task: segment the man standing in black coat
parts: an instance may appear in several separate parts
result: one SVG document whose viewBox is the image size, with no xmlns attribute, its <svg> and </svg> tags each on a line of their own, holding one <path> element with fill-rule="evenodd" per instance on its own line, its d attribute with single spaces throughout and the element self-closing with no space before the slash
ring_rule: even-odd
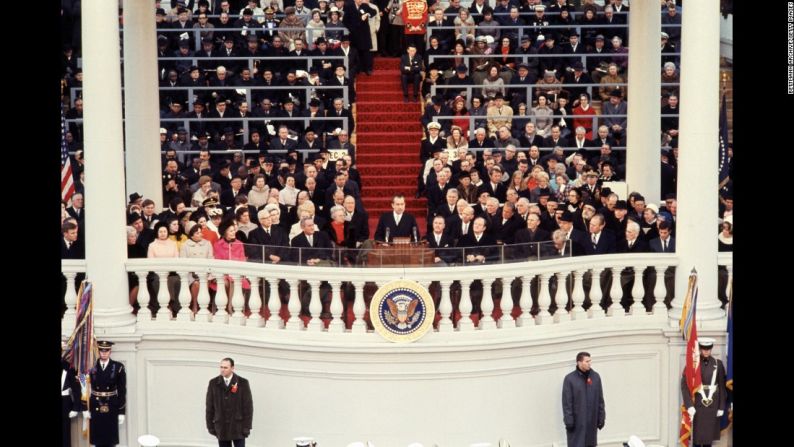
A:
<svg viewBox="0 0 794 447">
<path fill-rule="evenodd" d="M 567 446 L 572 447 L 588 447 L 597 445 L 597 430 L 603 429 L 605 422 L 605 406 L 601 379 L 599 374 L 591 369 L 591 355 L 587 352 L 579 352 L 576 357 L 577 363 L 576 369 L 565 377 L 563 384 L 562 400 L 564 420 L 567 438 Z"/>
<path fill-rule="evenodd" d="M 81 389 L 75 369 L 63 358 L 61 360 L 62 372 L 61 381 L 62 423 L 62 447 L 71 447 L 71 419 L 76 417 L 80 408 Z M 62 342 L 62 352 L 67 349 L 66 344 Z"/>
<path fill-rule="evenodd" d="M 114 343 L 107 341 L 98 341 L 99 358 L 90 372 L 91 394 L 88 407 L 83 406 L 83 417 L 90 419 L 90 443 L 96 447 L 111 446 L 119 444 L 118 426 L 124 423 L 126 404 L 126 371 L 122 363 L 110 359 L 111 348 Z"/>
<path fill-rule="evenodd" d="M 396 237 L 411 237 L 414 242 L 418 237 L 418 227 L 414 216 L 405 212 L 405 198 L 401 195 L 395 195 L 392 199 L 391 205 L 394 211 L 390 213 L 384 213 L 380 216 L 374 238 L 377 241 L 391 242 Z"/>
<path fill-rule="evenodd" d="M 354 0 L 345 2 L 343 17 L 343 22 L 346 28 L 350 31 L 351 43 L 357 50 L 360 62 L 360 71 L 366 72 L 368 76 L 372 74 L 373 64 L 373 58 L 370 50 L 372 46 L 370 29 L 369 24 L 369 18 L 374 16 L 379 13 L 369 5 L 369 0 Z"/>
<path fill-rule="evenodd" d="M 220 364 L 220 375 L 209 381 L 206 397 L 206 422 L 209 433 L 217 437 L 219 447 L 245 447 L 245 438 L 249 436 L 252 428 L 253 406 L 251 390 L 248 380 L 241 377 L 234 373 L 234 360 L 230 358 L 224 358 Z"/>
</svg>

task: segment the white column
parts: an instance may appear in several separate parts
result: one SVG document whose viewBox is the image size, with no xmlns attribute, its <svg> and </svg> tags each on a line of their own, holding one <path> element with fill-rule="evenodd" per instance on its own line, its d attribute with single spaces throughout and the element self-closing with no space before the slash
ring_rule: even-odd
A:
<svg viewBox="0 0 794 447">
<path fill-rule="evenodd" d="M 718 181 L 719 41 L 719 0 L 701 0 L 688 3 L 682 18 L 682 54 L 680 120 L 678 186 L 678 204 L 676 226 L 676 252 L 680 261 L 676 270 L 675 293 L 669 317 L 678 321 L 686 292 L 688 275 L 694 266 L 698 273 L 698 320 L 706 321 L 725 318 L 725 311 L 721 309 L 717 291 L 717 264 L 718 242 L 715 234 L 718 223 L 717 185 Z M 715 327 L 724 327 L 724 323 L 719 323 Z"/>
<path fill-rule="evenodd" d="M 126 149 L 127 189 L 128 194 L 137 192 L 146 198 L 153 199 L 158 206 L 168 206 L 162 202 L 161 163 L 159 136 L 159 101 L 158 94 L 156 29 L 151 4 L 137 0 L 123 0 L 123 9 L 124 33 L 123 37 L 124 51 L 124 75 L 125 145 Z"/>
<path fill-rule="evenodd" d="M 661 51 L 660 45 L 661 17 L 658 2 L 640 1 L 632 3 L 629 13 L 629 33 L 630 39 L 628 75 L 629 80 L 627 105 L 628 109 L 626 168 L 626 178 L 629 191 L 639 191 L 646 199 L 646 203 L 658 203 L 660 199 L 660 148 L 661 108 L 658 99 L 660 95 Z"/>
<path fill-rule="evenodd" d="M 132 331 L 135 320 L 128 301 L 128 282 L 124 265 L 126 258 L 125 207 L 126 199 L 123 181 L 124 175 L 121 87 L 120 82 L 118 9 L 116 3 L 99 0 L 87 0 L 82 3 L 82 32 L 84 84 L 84 120 L 86 163 L 86 201 L 87 211 L 85 219 L 87 279 L 93 282 L 95 322 L 96 329 L 115 327 Z"/>
</svg>

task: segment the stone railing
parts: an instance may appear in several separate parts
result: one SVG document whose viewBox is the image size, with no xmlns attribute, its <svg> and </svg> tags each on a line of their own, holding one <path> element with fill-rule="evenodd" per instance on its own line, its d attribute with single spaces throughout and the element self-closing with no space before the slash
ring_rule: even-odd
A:
<svg viewBox="0 0 794 447">
<path fill-rule="evenodd" d="M 253 264 L 249 262 L 182 259 L 135 259 L 127 261 L 126 270 L 137 275 L 140 284 L 137 295 L 139 321 L 211 322 L 215 324 L 262 327 L 275 330 L 297 330 L 362 333 L 368 330 L 368 301 L 377 288 L 394 279 L 414 280 L 430 290 L 437 305 L 437 332 L 494 329 L 563 323 L 567 321 L 609 317 L 613 318 L 652 315 L 666 317 L 665 297 L 673 296 L 664 280 L 666 270 L 677 265 L 676 255 L 640 254 L 595 256 L 503 264 L 429 268 L 366 268 L 308 267 Z M 217 287 L 217 278 L 225 278 L 226 287 Z M 352 312 L 344 312 L 347 306 L 352 306 Z M 301 318 L 302 298 L 304 312 Z"/>
</svg>

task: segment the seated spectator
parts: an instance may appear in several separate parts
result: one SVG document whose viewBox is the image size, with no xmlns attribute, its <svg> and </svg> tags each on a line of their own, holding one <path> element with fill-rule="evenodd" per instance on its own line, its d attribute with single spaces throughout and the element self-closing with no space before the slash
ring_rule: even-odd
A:
<svg viewBox="0 0 794 447">
<path fill-rule="evenodd" d="M 482 82 L 483 87 L 481 95 L 489 99 L 494 98 L 498 94 L 504 97 L 505 94 L 504 81 L 500 76 L 500 65 L 497 63 L 492 63 L 488 69 L 488 74 Z"/>
<path fill-rule="evenodd" d="M 607 69 L 607 74 L 601 77 L 600 80 L 601 87 L 599 89 L 599 95 L 604 102 L 608 101 L 612 92 L 616 90 L 623 92 L 627 92 L 627 85 L 621 85 L 625 83 L 625 78 L 624 78 L 618 74 L 618 66 L 614 63 L 610 63 Z M 628 99 L 625 93 L 623 95 L 624 99 Z"/>
</svg>

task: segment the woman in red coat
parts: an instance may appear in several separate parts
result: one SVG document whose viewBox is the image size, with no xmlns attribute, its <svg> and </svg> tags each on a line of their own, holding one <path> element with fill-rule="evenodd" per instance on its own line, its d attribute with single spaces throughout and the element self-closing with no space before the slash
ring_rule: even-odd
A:
<svg viewBox="0 0 794 447">
<path fill-rule="evenodd" d="M 572 129 L 575 129 L 581 125 L 586 131 L 586 138 L 590 141 L 593 137 L 593 124 L 594 118 L 597 114 L 595 110 L 590 106 L 589 99 L 589 95 L 583 92 L 579 97 L 579 104 L 574 108 L 572 112 L 574 116 Z"/>
</svg>

